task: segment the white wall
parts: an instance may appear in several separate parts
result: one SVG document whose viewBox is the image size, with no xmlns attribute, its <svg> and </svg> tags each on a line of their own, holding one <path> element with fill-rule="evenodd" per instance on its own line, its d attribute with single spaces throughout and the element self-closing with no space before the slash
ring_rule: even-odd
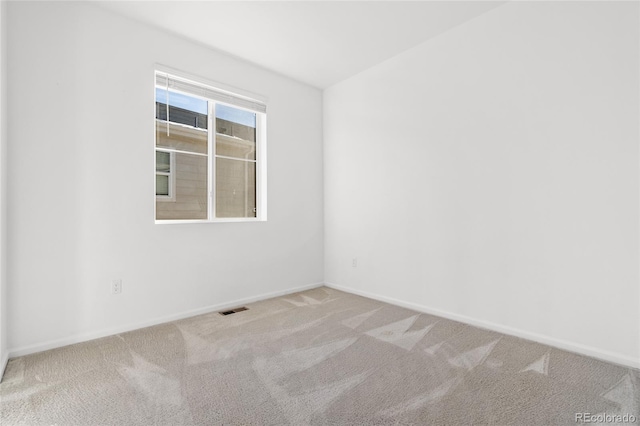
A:
<svg viewBox="0 0 640 426">
<path fill-rule="evenodd" d="M 9 3 L 8 53 L 9 157 L 8 212 L 9 287 L 8 342 L 13 354 L 24 353 L 206 307 L 323 282 L 322 92 L 254 66 L 80 2 Z M 171 225 L 154 225 L 154 80 L 154 62 L 268 97 L 268 222 Z M 123 294 L 110 295 L 110 281 L 118 276 L 123 279 Z"/>
<path fill-rule="evenodd" d="M 510 2 L 324 91 L 325 183 L 325 281 L 348 290 L 383 298 L 631 365 L 640 366 L 640 304 L 638 268 L 639 210 L 638 136 L 639 128 L 638 3 L 616 2 Z M 353 257 L 358 257 L 358 267 L 350 266 Z"/>
<path fill-rule="evenodd" d="M 7 184 L 6 173 L 7 168 L 6 155 L 7 140 L 6 135 L 7 131 L 6 120 L 6 67 L 7 63 L 6 58 L 6 0 L 0 0 L 0 378 L 1 380 L 8 358 L 7 333 L 7 302 L 6 304 L 7 294 L 6 289 L 7 285 L 6 274 L 7 268 L 5 243 L 6 229 L 6 188 Z"/>
</svg>

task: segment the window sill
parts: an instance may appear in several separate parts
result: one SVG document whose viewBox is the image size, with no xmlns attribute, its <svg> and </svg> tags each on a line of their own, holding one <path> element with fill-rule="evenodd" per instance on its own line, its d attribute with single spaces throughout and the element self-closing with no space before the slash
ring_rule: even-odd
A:
<svg viewBox="0 0 640 426">
<path fill-rule="evenodd" d="M 266 219 L 258 218 L 217 218 L 219 219 L 205 220 L 155 220 L 155 224 L 165 225 L 182 224 L 201 224 L 224 223 L 252 222 L 266 222 Z"/>
</svg>

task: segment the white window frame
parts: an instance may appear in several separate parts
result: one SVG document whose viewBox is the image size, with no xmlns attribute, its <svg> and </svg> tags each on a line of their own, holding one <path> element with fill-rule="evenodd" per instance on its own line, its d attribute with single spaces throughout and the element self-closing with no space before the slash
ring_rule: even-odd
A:
<svg viewBox="0 0 640 426">
<path fill-rule="evenodd" d="M 208 151 L 206 155 L 208 160 L 208 206 L 207 219 L 195 219 L 157 220 L 154 201 L 154 219 L 156 224 L 184 224 L 230 222 L 261 222 L 267 220 L 267 171 L 266 163 L 267 159 L 266 144 L 267 131 L 266 126 L 266 112 L 260 112 L 231 103 L 209 98 L 192 93 L 175 90 L 187 95 L 200 98 L 208 101 Z M 255 113 L 256 117 L 256 146 L 255 161 L 256 169 L 255 173 L 256 205 L 256 217 L 242 217 L 232 218 L 215 216 L 216 210 L 215 184 L 216 168 L 216 158 L 230 158 L 234 160 L 239 159 L 216 155 L 216 140 L 215 109 L 216 104 L 221 104 Z M 154 97 L 153 108 L 154 129 L 157 121 L 155 117 L 155 98 L 156 74 L 164 74 L 174 78 L 205 86 L 221 93 L 227 93 L 231 96 L 266 105 L 266 98 L 243 90 L 190 75 L 166 66 L 156 65 L 154 73 L 153 88 Z M 155 151 L 171 152 L 170 167 L 171 174 L 170 185 L 170 197 L 162 196 L 156 196 L 156 201 L 175 201 L 175 153 L 180 153 L 180 150 L 162 147 L 157 147 L 154 135 L 154 170 L 155 168 Z"/>
<path fill-rule="evenodd" d="M 169 194 L 168 196 L 162 195 L 156 195 L 156 201 L 163 202 L 176 202 L 175 193 L 176 177 L 175 170 L 175 152 L 161 148 L 156 147 L 155 152 L 165 152 L 169 153 L 169 172 L 158 172 L 156 169 L 155 175 L 161 175 L 168 176 L 168 190 Z"/>
</svg>

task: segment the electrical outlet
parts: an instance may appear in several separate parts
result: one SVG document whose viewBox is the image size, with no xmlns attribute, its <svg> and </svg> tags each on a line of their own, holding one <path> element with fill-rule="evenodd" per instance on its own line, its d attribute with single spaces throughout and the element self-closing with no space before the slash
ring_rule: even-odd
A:
<svg viewBox="0 0 640 426">
<path fill-rule="evenodd" d="M 122 279 L 114 279 L 111 284 L 111 293 L 115 295 L 117 294 L 121 294 L 122 292 Z"/>
<path fill-rule="evenodd" d="M 352 261 L 352 267 L 355 267 L 353 268 L 357 267 L 358 260 L 357 259 L 357 258 L 353 258 Z"/>
</svg>

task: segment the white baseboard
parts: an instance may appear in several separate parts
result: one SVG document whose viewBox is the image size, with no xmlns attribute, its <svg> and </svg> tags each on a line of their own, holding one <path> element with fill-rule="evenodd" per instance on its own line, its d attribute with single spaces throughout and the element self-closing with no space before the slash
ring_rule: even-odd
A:
<svg viewBox="0 0 640 426">
<path fill-rule="evenodd" d="M 533 341 L 557 348 L 628 367 L 640 369 L 640 360 L 627 356 L 572 342 L 542 335 L 514 328 L 437 309 L 376 294 L 361 290 L 354 289 L 331 283 L 325 283 L 325 286 L 338 290 L 391 304 L 424 313 L 429 314 L 464 323 L 470 325 Z"/>
<path fill-rule="evenodd" d="M 249 297 L 219 304 L 204 307 L 176 314 L 160 317 L 123 326 L 91 332 L 78 334 L 63 338 L 11 349 L 5 355 L 5 362 L 10 358 L 27 355 L 69 345 L 88 341 L 160 324 L 217 311 L 233 308 L 242 305 L 285 295 L 324 286 L 324 283 L 315 283 L 290 289 L 267 293 L 257 296 Z"/>
<path fill-rule="evenodd" d="M 5 351 L 1 354 L 0 361 L 0 382 L 2 381 L 6 367 L 8 363 L 9 357 L 9 351 Z"/>
</svg>

